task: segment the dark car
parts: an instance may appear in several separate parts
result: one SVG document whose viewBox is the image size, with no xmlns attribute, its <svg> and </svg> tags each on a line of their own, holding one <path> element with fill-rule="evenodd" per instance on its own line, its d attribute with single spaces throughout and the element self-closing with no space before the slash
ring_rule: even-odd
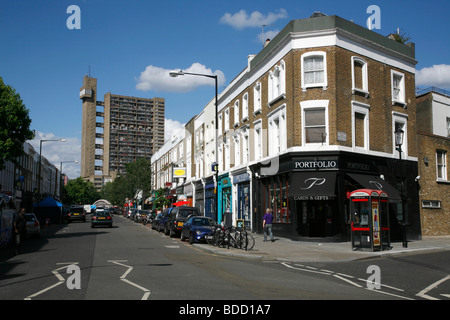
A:
<svg viewBox="0 0 450 320">
<path fill-rule="evenodd" d="M 159 223 L 161 216 L 162 218 L 163 213 L 158 213 L 160 214 L 157 214 L 155 218 L 154 217 L 151 223 L 151 229 L 155 229 L 159 231 L 158 229 L 159 227 Z"/>
<path fill-rule="evenodd" d="M 105 225 L 109 227 L 112 227 L 113 221 L 111 214 L 107 211 L 101 209 L 97 209 L 91 218 L 91 228 L 93 228 L 96 226 L 101 225 Z"/>
<path fill-rule="evenodd" d="M 69 213 L 67 216 L 67 218 L 69 222 L 73 221 L 80 220 L 84 222 L 86 221 L 86 213 L 84 207 L 85 206 L 71 206 L 70 209 Z"/>
<path fill-rule="evenodd" d="M 190 244 L 193 244 L 195 242 L 202 242 L 206 241 L 206 237 L 214 232 L 216 224 L 214 220 L 208 217 L 198 216 L 191 216 L 183 225 L 181 233 L 181 240 L 189 239 Z"/>
<path fill-rule="evenodd" d="M 170 212 L 171 212 L 173 208 L 166 208 L 163 212 L 161 218 L 160 216 L 159 224 L 157 228 L 158 231 L 165 231 L 163 232 L 167 235 L 169 234 L 169 230 L 166 225 L 167 219 L 169 218 Z"/>
<path fill-rule="evenodd" d="M 169 231 L 169 234 L 172 238 L 181 234 L 182 227 L 185 221 L 191 216 L 199 216 L 200 214 L 199 209 L 195 207 L 181 206 L 180 207 L 176 207 L 172 209 L 166 223 L 166 227 Z"/>
</svg>

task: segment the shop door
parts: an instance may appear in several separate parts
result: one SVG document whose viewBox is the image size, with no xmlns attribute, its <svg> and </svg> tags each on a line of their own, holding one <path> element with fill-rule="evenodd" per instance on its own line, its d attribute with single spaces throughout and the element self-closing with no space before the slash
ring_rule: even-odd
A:
<svg viewBox="0 0 450 320">
<path fill-rule="evenodd" d="M 326 206 L 322 204 L 310 203 L 308 212 L 309 228 L 309 233 L 310 237 L 326 237 L 326 216 L 327 218 Z"/>
</svg>

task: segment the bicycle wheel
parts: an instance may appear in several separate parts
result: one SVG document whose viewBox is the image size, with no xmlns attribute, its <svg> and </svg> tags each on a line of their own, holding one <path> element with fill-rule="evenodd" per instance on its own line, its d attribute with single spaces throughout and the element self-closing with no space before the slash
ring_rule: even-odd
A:
<svg viewBox="0 0 450 320">
<path fill-rule="evenodd" d="M 243 244 L 242 249 L 246 250 L 247 251 L 252 250 L 255 244 L 255 240 L 253 236 L 249 233 L 246 232 L 246 233 L 242 235 L 243 239 Z"/>
</svg>

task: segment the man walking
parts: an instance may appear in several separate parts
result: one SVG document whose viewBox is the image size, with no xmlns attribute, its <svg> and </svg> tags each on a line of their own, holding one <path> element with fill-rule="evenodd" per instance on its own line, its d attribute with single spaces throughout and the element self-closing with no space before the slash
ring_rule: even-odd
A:
<svg viewBox="0 0 450 320">
<path fill-rule="evenodd" d="M 271 213 L 271 209 L 267 208 L 266 211 L 266 213 L 263 218 L 263 223 L 264 237 L 264 241 L 267 241 L 267 234 L 271 235 L 270 236 L 270 239 L 273 243 L 274 241 L 272 230 L 273 215 Z"/>
<path fill-rule="evenodd" d="M 25 209 L 21 208 L 19 212 L 20 213 L 15 216 L 14 222 L 15 240 L 16 249 L 15 247 L 15 254 L 17 254 L 21 253 L 21 247 L 23 242 L 25 238 L 26 231 L 25 230 L 25 224 L 26 222 L 24 216 Z"/>
</svg>

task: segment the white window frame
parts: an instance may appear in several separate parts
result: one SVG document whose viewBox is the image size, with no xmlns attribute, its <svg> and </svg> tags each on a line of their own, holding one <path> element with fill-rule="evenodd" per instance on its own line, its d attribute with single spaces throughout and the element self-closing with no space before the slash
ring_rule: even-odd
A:
<svg viewBox="0 0 450 320">
<path fill-rule="evenodd" d="M 254 160 L 258 160 L 262 159 L 263 155 L 263 140 L 262 121 L 260 120 L 254 123 Z"/>
<path fill-rule="evenodd" d="M 436 150 L 436 175 L 437 181 L 448 181 L 447 170 L 447 151 L 443 150 Z M 441 167 L 439 167 L 439 158 L 441 158 L 442 163 Z"/>
<path fill-rule="evenodd" d="M 368 87 L 368 66 L 367 62 L 363 59 L 359 57 L 355 56 L 352 56 L 351 60 L 352 76 L 352 88 L 353 92 L 360 92 L 365 94 L 369 94 Z M 357 88 L 356 86 L 355 67 L 354 69 L 355 62 L 361 63 L 362 65 L 362 88 Z"/>
<path fill-rule="evenodd" d="M 234 146 L 234 165 L 235 167 L 240 165 L 241 163 L 241 139 L 240 134 L 236 134 L 233 136 Z"/>
<path fill-rule="evenodd" d="M 262 111 L 262 103 L 261 99 L 262 95 L 261 93 L 262 89 L 261 82 L 257 82 L 254 87 L 253 89 L 254 97 L 253 110 L 253 114 L 256 115 L 257 113 Z"/>
<path fill-rule="evenodd" d="M 303 54 L 301 57 L 301 68 L 302 72 L 301 77 L 301 86 L 304 92 L 305 91 L 309 88 L 319 87 L 323 87 L 325 91 L 327 87 L 327 65 L 326 52 L 320 51 L 311 51 L 313 52 L 308 52 Z M 323 59 L 323 82 L 319 83 L 305 83 L 305 66 L 304 61 L 308 58 L 313 57 L 314 56 L 321 56 Z"/>
<path fill-rule="evenodd" d="M 369 105 L 355 101 L 352 101 L 352 148 L 355 149 L 370 150 L 369 121 L 369 117 L 370 105 Z M 356 145 L 356 113 L 364 114 L 364 147 L 356 146 Z"/>
<path fill-rule="evenodd" d="M 224 130 L 223 130 L 226 134 L 229 131 L 230 127 L 230 108 L 228 107 L 224 112 L 224 122 L 225 120 L 224 126 Z"/>
<path fill-rule="evenodd" d="M 408 115 L 406 114 L 396 112 L 392 112 L 392 139 L 394 155 L 395 158 L 399 158 L 399 151 L 395 149 L 397 149 L 395 137 L 395 131 L 396 123 L 402 123 L 403 126 L 402 129 L 404 132 L 403 142 L 402 149 L 402 159 L 406 159 L 408 156 L 408 132 L 407 127 L 408 119 Z"/>
<path fill-rule="evenodd" d="M 311 100 L 305 101 L 300 102 L 302 119 L 302 146 L 309 145 L 307 146 L 316 145 L 329 145 L 329 120 L 328 114 L 329 100 Z M 313 109 L 324 109 L 325 115 L 325 141 L 320 143 L 306 143 L 306 135 L 305 120 L 304 122 L 305 116 L 305 111 Z"/>
<path fill-rule="evenodd" d="M 268 83 L 268 95 L 269 107 L 272 101 L 280 99 L 282 96 L 284 97 L 286 93 L 286 70 L 285 63 L 282 59 L 279 64 L 275 66 L 273 70 L 269 72 Z"/>
<path fill-rule="evenodd" d="M 249 115 L 248 100 L 248 92 L 244 93 L 242 100 L 242 120 L 243 122 L 247 120 L 248 120 Z"/>
<path fill-rule="evenodd" d="M 222 122 L 223 124 L 223 113 L 220 113 L 218 116 L 218 136 L 221 136 L 223 133 Z"/>
<path fill-rule="evenodd" d="M 287 133 L 286 124 L 286 104 L 282 105 L 270 113 L 268 115 L 268 155 L 273 156 L 279 154 L 287 150 L 287 142 L 286 131 Z"/>
<path fill-rule="evenodd" d="M 240 104 L 239 100 L 236 100 L 234 104 L 234 123 L 233 123 L 235 127 L 239 125 L 239 110 Z"/>
<path fill-rule="evenodd" d="M 405 97 L 406 97 L 405 92 L 405 76 L 403 73 L 393 70 L 391 70 L 391 86 L 392 104 L 400 104 L 404 106 L 406 106 L 406 102 Z M 397 98 L 396 96 L 394 84 L 394 80 L 396 77 L 400 77 L 400 81 L 398 86 L 399 94 Z"/>
</svg>

